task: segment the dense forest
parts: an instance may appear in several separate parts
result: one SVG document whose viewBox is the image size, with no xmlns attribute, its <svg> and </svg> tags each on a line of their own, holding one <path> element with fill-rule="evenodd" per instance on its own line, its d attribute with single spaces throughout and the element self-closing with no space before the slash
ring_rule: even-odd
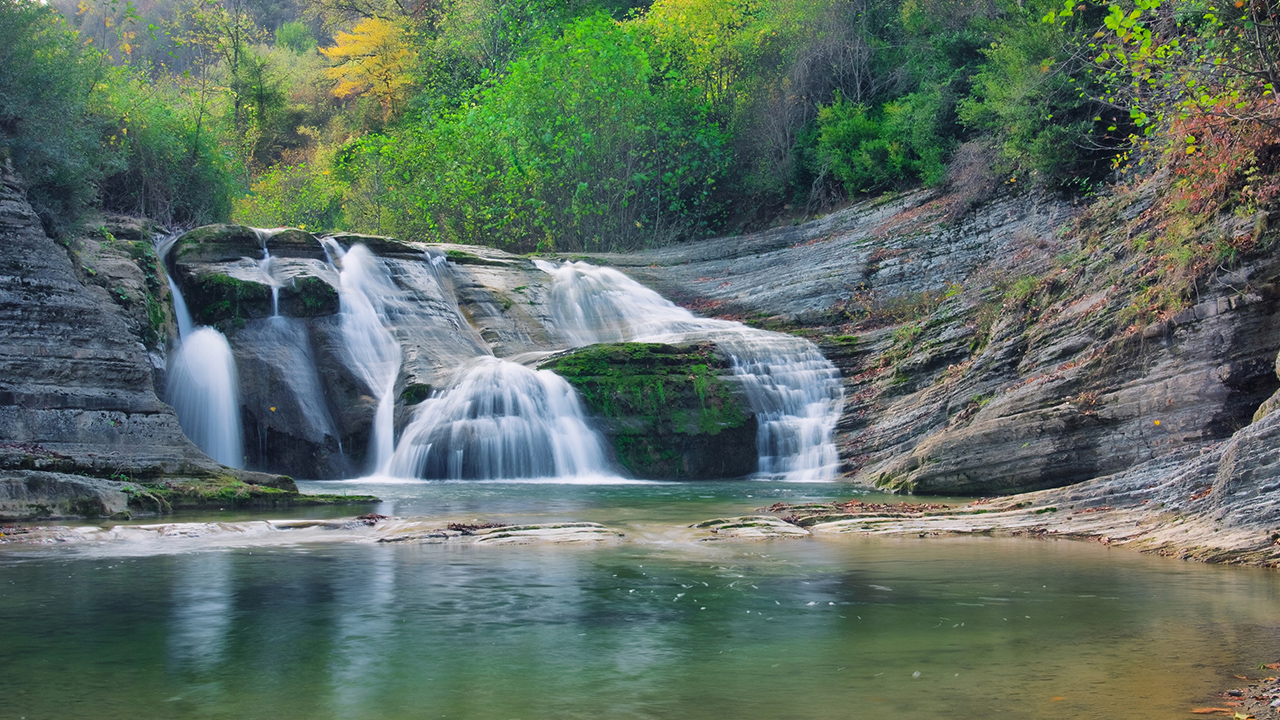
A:
<svg viewBox="0 0 1280 720">
<path fill-rule="evenodd" d="M 1263 0 L 1216 5 L 1200 0 L 1119 0 L 1110 4 L 1013 0 L 664 0 L 635 4 L 620 0 L 102 0 L 0 0 L 0 150 L 27 180 L 29 196 L 52 232 L 68 227 L 89 208 L 144 215 L 175 225 L 231 219 L 255 225 L 353 230 L 435 241 L 489 244 L 516 251 L 630 249 L 750 229 L 819 213 L 855 197 L 922 184 L 949 190 L 955 216 L 1001 189 L 1030 187 L 1085 196 L 1145 174 L 1168 173 L 1174 188 L 1169 207 L 1190 217 L 1270 203 L 1280 186 L 1272 172 L 1280 49 L 1271 5 Z M 1174 247 L 1188 264 L 1199 250 Z"/>
</svg>

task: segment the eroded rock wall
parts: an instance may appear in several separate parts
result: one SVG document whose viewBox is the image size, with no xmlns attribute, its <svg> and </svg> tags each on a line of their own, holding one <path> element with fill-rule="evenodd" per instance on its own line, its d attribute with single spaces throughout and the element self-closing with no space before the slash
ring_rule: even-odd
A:
<svg viewBox="0 0 1280 720">
<path fill-rule="evenodd" d="M 1078 209 L 1063 202 L 1024 194 L 1005 198 L 977 210 L 956 226 L 944 223 L 943 202 L 925 192 L 859 205 L 807 225 L 599 260 L 625 265 L 629 274 L 705 313 L 795 332 L 815 340 L 843 373 L 847 400 L 837 431 L 845 475 L 854 481 L 899 490 L 945 494 L 1008 494 L 1077 483 L 1224 440 L 1250 423 L 1257 409 L 1279 386 L 1272 368 L 1280 345 L 1278 261 L 1265 253 L 1211 279 L 1192 306 L 1161 322 L 1137 327 L 1129 318 L 1139 290 L 1131 280 L 1145 259 L 1084 250 L 1067 230 Z"/>
<path fill-rule="evenodd" d="M 0 233 L 5 245 L 0 261 L 0 384 L 0 469 L 30 469 L 140 478 L 216 472 L 220 468 L 184 437 L 173 411 L 156 396 L 149 352 L 107 289 L 80 283 L 66 249 L 47 236 L 27 201 L 17 179 L 6 173 L 0 180 Z"/>
</svg>

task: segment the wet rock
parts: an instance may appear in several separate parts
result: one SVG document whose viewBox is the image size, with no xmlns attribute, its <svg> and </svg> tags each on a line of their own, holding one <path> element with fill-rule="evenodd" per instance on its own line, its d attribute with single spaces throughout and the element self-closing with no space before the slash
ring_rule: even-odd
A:
<svg viewBox="0 0 1280 720">
<path fill-rule="evenodd" d="M 596 523 L 584 522 L 575 522 L 497 527 L 476 531 L 474 535 L 476 543 L 482 545 L 520 545 L 540 543 L 568 544 L 616 542 L 625 538 L 625 534 Z"/>
<path fill-rule="evenodd" d="M 330 409 L 328 397 L 317 369 L 311 337 L 304 320 L 283 317 L 250 322 L 234 335 L 234 349 L 240 382 L 242 415 L 245 436 L 244 449 L 249 467 L 314 479 L 331 479 L 350 476 L 354 471 L 340 446 L 341 436 Z"/>
<path fill-rule="evenodd" d="M 0 520 L 18 520 L 53 519 L 79 517 L 97 518 L 124 515 L 128 509 L 129 497 L 124 490 L 125 483 L 80 476 L 29 471 L 0 471 Z"/>
<path fill-rule="evenodd" d="M 179 287 L 196 324 L 210 326 L 242 323 L 248 319 L 269 317 L 273 310 L 271 285 L 263 279 L 256 263 L 246 258 L 232 264 L 225 263 L 216 267 L 181 265 L 177 277 Z"/>
<path fill-rule="evenodd" d="M 765 515 L 756 515 L 731 518 L 714 519 L 696 524 L 692 527 L 710 534 L 699 539 L 705 541 L 738 540 L 788 539 L 810 537 L 810 531 L 779 518 Z"/>
<path fill-rule="evenodd" d="M 279 293 L 279 311 L 282 316 L 296 318 L 303 318 L 332 315 L 340 310 L 340 298 L 339 291 L 334 282 L 324 276 L 296 273 L 282 284 Z"/>
<path fill-rule="evenodd" d="M 557 373 L 575 387 L 587 410 L 598 420 L 596 427 L 610 440 L 617 461 L 635 477 L 650 479 L 709 479 L 746 476 L 756 470 L 758 454 L 756 444 L 757 422 L 746 398 L 734 381 L 728 363 L 710 344 L 670 345 L 654 343 L 616 343 L 591 346 L 557 355 L 539 366 Z"/>
</svg>

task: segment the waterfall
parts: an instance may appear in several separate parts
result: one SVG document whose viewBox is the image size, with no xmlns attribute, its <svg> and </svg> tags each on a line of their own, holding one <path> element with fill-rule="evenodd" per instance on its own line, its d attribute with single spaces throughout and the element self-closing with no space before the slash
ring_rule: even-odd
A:
<svg viewBox="0 0 1280 720">
<path fill-rule="evenodd" d="M 568 383 L 550 371 L 540 371 L 484 355 L 460 370 L 447 390 L 423 402 L 410 425 L 405 430 L 389 468 L 390 475 L 434 479 L 487 479 L 561 477 L 612 474 L 598 436 L 588 427 L 576 394 Z"/>
<path fill-rule="evenodd" d="M 377 400 L 377 404 L 369 447 L 372 472 L 385 472 L 394 450 L 394 393 L 402 362 L 401 348 L 391 328 L 390 308 L 400 294 L 383 264 L 363 245 L 357 244 L 344 251 L 335 240 L 326 237 L 322 242 L 328 257 L 339 271 L 340 287 L 340 324 L 351 369 Z"/>
<path fill-rule="evenodd" d="M 574 261 L 559 266 L 536 260 L 539 267 L 555 276 L 552 291 L 553 314 L 562 333 L 575 347 L 602 342 L 632 341 L 677 343 L 698 339 L 712 340 L 729 358 L 733 374 L 742 386 L 758 420 L 757 441 L 760 473 L 783 475 L 795 481 L 832 480 L 838 468 L 838 456 L 832 437 L 844 400 L 838 372 L 813 344 L 802 338 L 750 328 L 736 322 L 699 318 L 617 271 Z"/>
<path fill-rule="evenodd" d="M 271 231 L 257 228 L 251 228 L 259 239 L 264 256 L 258 261 L 258 266 L 270 286 L 272 294 L 272 318 L 279 318 L 279 295 L 281 284 L 275 276 L 276 262 L 270 253 L 267 243 L 271 236 Z"/>
<path fill-rule="evenodd" d="M 214 328 L 195 326 L 180 290 L 170 277 L 169 282 L 179 329 L 179 344 L 170 357 L 166 393 L 168 401 L 175 410 L 184 433 L 205 453 L 221 464 L 237 468 L 243 467 L 243 443 L 237 375 L 234 356 L 226 338 Z"/>
</svg>

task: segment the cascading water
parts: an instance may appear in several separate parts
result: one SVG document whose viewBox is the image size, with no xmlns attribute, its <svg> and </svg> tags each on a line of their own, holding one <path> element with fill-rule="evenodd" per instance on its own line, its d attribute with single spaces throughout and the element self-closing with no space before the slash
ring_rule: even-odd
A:
<svg viewBox="0 0 1280 720">
<path fill-rule="evenodd" d="M 173 297 L 179 332 L 179 345 L 170 356 L 166 394 L 177 415 L 184 433 L 205 453 L 221 464 L 237 468 L 243 467 L 243 445 L 237 372 L 233 353 L 227 339 L 214 328 L 195 326 L 184 299 L 176 284 L 170 277 L 169 286 Z M 158 249 L 160 257 L 164 258 L 172 244 L 171 238 L 160 242 Z"/>
<path fill-rule="evenodd" d="M 791 481 L 831 480 L 838 469 L 838 454 L 831 438 L 844 400 L 838 372 L 812 343 L 797 337 L 750 328 L 734 322 L 697 317 L 617 271 L 580 262 L 559 265 L 537 261 L 539 267 L 553 275 L 552 302 L 557 322 L 569 343 L 578 346 L 601 342 L 636 341 L 674 343 L 698 339 L 711 339 L 730 358 L 732 370 L 745 391 L 758 420 L 759 472 L 786 475 Z"/>
<path fill-rule="evenodd" d="M 575 391 L 563 379 L 549 371 L 539 371 L 492 357 L 481 357 L 460 371 L 448 390 L 423 402 L 411 424 L 406 428 L 390 466 L 390 475 L 434 479 L 484 479 L 562 477 L 611 474 L 600 440 L 587 425 Z"/>
<path fill-rule="evenodd" d="M 258 236 L 264 256 L 257 262 L 270 287 L 272 295 L 272 318 L 279 318 L 279 295 L 281 284 L 275 275 L 276 261 L 271 255 L 267 243 L 271 236 L 271 231 L 253 228 L 254 233 Z"/>
<path fill-rule="evenodd" d="M 394 389 L 402 364 L 401 348 L 391 328 L 390 310 L 399 293 L 384 265 L 364 246 L 357 244 L 344 251 L 337 241 L 327 238 L 322 241 L 328 257 L 339 271 L 340 287 L 340 323 L 345 342 L 350 367 L 376 398 L 377 403 L 369 448 L 372 472 L 386 472 L 394 451 Z"/>
</svg>

